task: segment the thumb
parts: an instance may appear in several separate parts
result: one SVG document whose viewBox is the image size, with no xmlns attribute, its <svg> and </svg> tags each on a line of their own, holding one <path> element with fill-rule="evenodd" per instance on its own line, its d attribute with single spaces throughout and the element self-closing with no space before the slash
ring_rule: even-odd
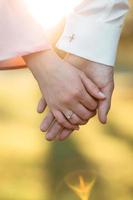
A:
<svg viewBox="0 0 133 200">
<path fill-rule="evenodd" d="M 107 122 L 107 115 L 109 111 L 110 107 L 110 106 L 107 101 L 108 100 L 102 100 L 104 101 L 99 101 L 98 112 L 98 117 L 101 123 L 106 124 Z"/>
<path fill-rule="evenodd" d="M 39 102 L 38 104 L 37 111 L 39 113 L 40 113 L 44 112 L 45 108 L 46 108 L 47 104 L 44 98 L 42 97 Z"/>
<path fill-rule="evenodd" d="M 101 91 L 100 90 L 96 85 L 97 84 L 95 84 L 83 73 L 81 76 L 82 83 L 83 83 L 86 89 L 89 94 L 97 99 L 101 100 L 105 99 L 105 94 Z"/>
<path fill-rule="evenodd" d="M 100 122 L 104 124 L 107 123 L 107 116 L 111 106 L 111 101 L 113 90 L 113 89 L 112 85 L 107 86 L 104 90 L 103 88 L 103 91 L 106 96 L 106 99 L 102 100 L 99 101 L 98 110 L 98 114 L 99 120 L 102 121 Z"/>
</svg>

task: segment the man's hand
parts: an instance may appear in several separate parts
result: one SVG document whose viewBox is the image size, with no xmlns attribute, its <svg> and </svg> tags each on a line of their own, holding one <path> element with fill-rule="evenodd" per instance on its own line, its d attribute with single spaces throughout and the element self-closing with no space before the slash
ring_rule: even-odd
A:
<svg viewBox="0 0 133 200">
<path fill-rule="evenodd" d="M 89 61 L 74 55 L 67 55 L 65 59 L 65 60 L 73 65 L 84 72 L 88 78 L 92 80 L 97 86 L 105 95 L 106 98 L 104 100 L 100 100 L 99 102 L 98 109 L 98 113 L 99 119 L 102 123 L 106 123 L 107 121 L 107 116 L 111 106 L 111 101 L 112 95 L 114 88 L 114 71 L 113 67 L 109 66 L 105 66 L 105 65 Z"/>
</svg>

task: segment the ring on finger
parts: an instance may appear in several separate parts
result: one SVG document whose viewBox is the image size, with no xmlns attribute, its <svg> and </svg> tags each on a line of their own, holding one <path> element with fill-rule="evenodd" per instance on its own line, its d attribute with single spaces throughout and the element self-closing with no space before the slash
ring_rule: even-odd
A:
<svg viewBox="0 0 133 200">
<path fill-rule="evenodd" d="M 64 112 L 65 117 L 69 120 L 72 119 L 74 113 L 73 112 L 69 110 L 69 111 Z"/>
</svg>

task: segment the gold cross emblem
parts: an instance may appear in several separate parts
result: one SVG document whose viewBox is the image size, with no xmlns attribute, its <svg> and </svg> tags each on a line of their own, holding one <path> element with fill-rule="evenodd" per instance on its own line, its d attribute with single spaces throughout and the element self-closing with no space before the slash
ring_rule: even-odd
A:
<svg viewBox="0 0 133 200">
<path fill-rule="evenodd" d="M 72 42 L 75 38 L 75 34 L 71 34 L 73 35 L 69 36 L 69 42 Z"/>
</svg>

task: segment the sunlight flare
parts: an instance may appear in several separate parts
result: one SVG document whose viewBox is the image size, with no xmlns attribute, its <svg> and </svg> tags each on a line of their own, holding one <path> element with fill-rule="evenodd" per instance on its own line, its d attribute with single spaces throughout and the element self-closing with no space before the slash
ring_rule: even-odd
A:
<svg viewBox="0 0 133 200">
<path fill-rule="evenodd" d="M 67 186 L 82 200 L 90 200 L 90 198 L 91 192 L 94 186 L 96 178 L 94 178 L 90 180 L 87 181 L 82 174 L 80 176 L 80 174 L 76 177 L 75 178 L 77 179 L 77 183 L 76 184 L 71 182 L 70 184 L 70 180 L 68 181 L 67 179 L 66 182 Z"/>
<path fill-rule="evenodd" d="M 45 27 L 45 29 L 48 29 L 52 27 L 57 24 L 60 20 L 62 18 L 69 12 L 70 12 L 75 5 L 80 1 L 78 0 L 37 0 L 39 1 L 33 0 L 25 0 L 26 4 L 27 4 L 29 9 L 32 14 L 37 20 L 39 23 Z"/>
</svg>

